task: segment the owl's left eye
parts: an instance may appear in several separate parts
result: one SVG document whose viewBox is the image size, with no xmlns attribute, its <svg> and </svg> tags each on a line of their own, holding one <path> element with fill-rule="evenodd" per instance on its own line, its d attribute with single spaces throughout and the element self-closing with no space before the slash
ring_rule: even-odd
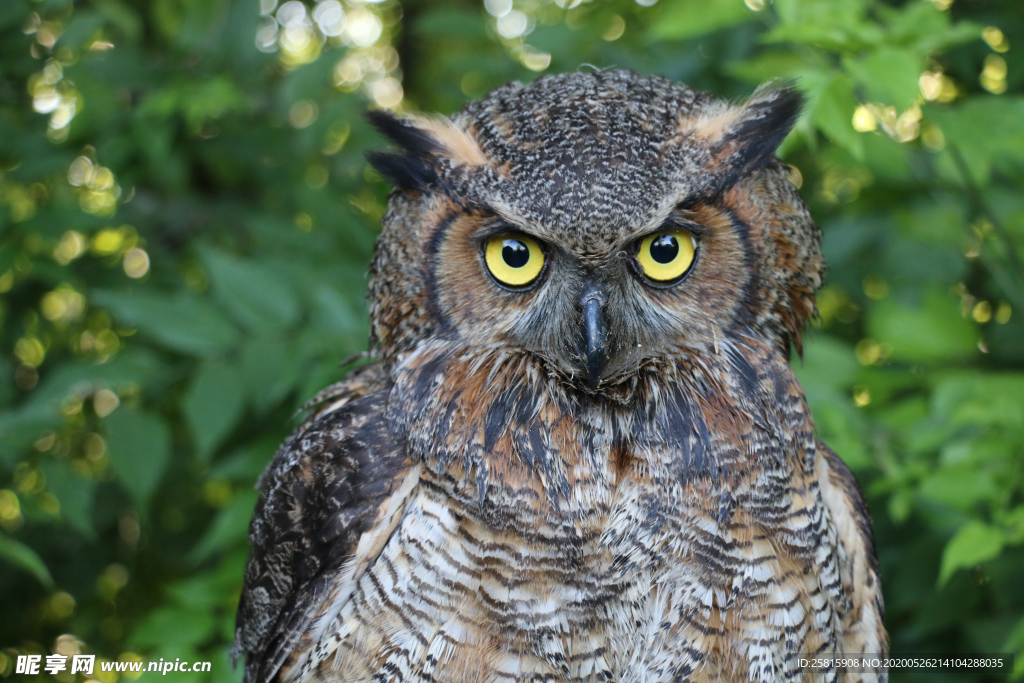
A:
<svg viewBox="0 0 1024 683">
<path fill-rule="evenodd" d="M 696 251 L 696 241 L 690 232 L 679 230 L 673 230 L 656 233 L 648 236 L 641 241 L 635 257 L 636 262 L 643 276 L 653 284 L 663 286 L 674 284 L 689 271 L 695 259 Z"/>
<path fill-rule="evenodd" d="M 487 239 L 484 244 L 484 257 L 489 272 L 500 284 L 513 288 L 525 288 L 534 282 L 542 272 L 545 260 L 544 252 L 536 241 L 523 235 L 499 235 Z"/>
</svg>

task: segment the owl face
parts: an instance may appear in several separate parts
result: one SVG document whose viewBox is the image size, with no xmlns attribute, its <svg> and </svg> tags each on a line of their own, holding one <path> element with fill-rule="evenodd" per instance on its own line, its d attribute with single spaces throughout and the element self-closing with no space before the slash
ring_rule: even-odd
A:
<svg viewBox="0 0 1024 683">
<path fill-rule="evenodd" d="M 372 122 L 404 148 L 404 152 L 370 155 L 374 166 L 397 185 L 373 266 L 374 331 L 385 351 L 407 348 L 423 337 L 530 354 L 573 384 L 595 391 L 628 381 L 644 368 L 692 351 L 704 351 L 737 334 L 760 335 L 787 349 L 813 308 L 813 293 L 822 277 L 817 231 L 773 153 L 797 115 L 799 100 L 793 90 L 765 90 L 738 108 L 660 79 L 646 79 L 626 70 L 547 77 L 526 86 L 511 83 L 447 120 L 370 113 Z"/>
<path fill-rule="evenodd" d="M 623 225 L 607 243 L 584 251 L 559 233 L 528 222 L 520 212 L 477 210 L 454 218 L 442 235 L 432 259 L 438 309 L 460 337 L 475 346 L 498 344 L 524 350 L 539 357 L 571 379 L 583 379 L 590 388 L 634 374 L 641 364 L 678 351 L 678 347 L 693 347 L 712 342 L 723 322 L 718 311 L 730 312 L 737 305 L 737 289 L 723 285 L 744 280 L 741 247 L 722 214 L 706 210 L 689 211 L 675 208 L 638 225 Z"/>
</svg>

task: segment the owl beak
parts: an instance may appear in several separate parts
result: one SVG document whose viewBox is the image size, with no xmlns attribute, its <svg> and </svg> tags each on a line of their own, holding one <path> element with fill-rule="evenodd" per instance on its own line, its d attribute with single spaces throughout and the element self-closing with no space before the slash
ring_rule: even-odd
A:
<svg viewBox="0 0 1024 683">
<path fill-rule="evenodd" d="M 603 371 L 607 361 L 608 333 L 608 327 L 604 312 L 605 299 L 602 293 L 595 285 L 587 288 L 582 298 L 583 326 L 583 349 L 586 360 L 586 370 L 587 382 L 591 389 L 596 389 L 601 379 Z"/>
</svg>

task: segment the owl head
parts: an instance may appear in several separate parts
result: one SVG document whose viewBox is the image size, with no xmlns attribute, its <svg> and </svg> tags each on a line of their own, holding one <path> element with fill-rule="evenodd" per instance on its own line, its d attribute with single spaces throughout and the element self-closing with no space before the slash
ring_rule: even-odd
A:
<svg viewBox="0 0 1024 683">
<path fill-rule="evenodd" d="M 802 99 L 792 86 L 763 87 L 743 104 L 733 104 L 663 79 L 619 70 L 546 76 L 526 85 L 512 82 L 448 118 L 370 112 L 371 122 L 401 149 L 370 154 L 372 166 L 395 185 L 371 270 L 372 331 L 386 359 L 395 358 L 427 339 L 530 355 L 567 383 L 591 393 L 605 391 L 679 355 L 713 352 L 722 341 L 744 337 L 758 339 L 787 354 L 792 343 L 799 349 L 802 328 L 815 311 L 814 295 L 824 276 L 819 231 L 774 152 L 797 119 Z"/>
</svg>

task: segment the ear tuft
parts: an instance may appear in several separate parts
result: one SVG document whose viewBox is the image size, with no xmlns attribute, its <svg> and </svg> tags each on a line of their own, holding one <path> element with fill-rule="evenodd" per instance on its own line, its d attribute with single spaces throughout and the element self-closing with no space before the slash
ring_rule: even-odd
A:
<svg viewBox="0 0 1024 683">
<path fill-rule="evenodd" d="M 488 165 L 489 161 L 472 133 L 460 127 L 448 118 L 441 116 L 434 116 L 412 115 L 409 120 L 415 127 L 424 132 L 435 141 L 444 156 L 456 166 L 467 166 L 471 167 Z"/>
<path fill-rule="evenodd" d="M 438 142 L 425 131 L 413 125 L 406 119 L 386 109 L 377 109 L 366 112 L 367 120 L 380 132 L 396 144 L 403 148 L 404 152 L 372 152 L 367 154 L 367 160 L 376 171 L 395 185 L 404 189 L 422 191 L 427 189 L 436 183 L 437 173 L 435 166 L 431 159 L 440 149 Z"/>
<path fill-rule="evenodd" d="M 803 105 L 803 96 L 793 83 L 788 83 L 768 90 L 759 89 L 743 107 L 741 115 L 725 135 L 721 144 L 733 148 L 731 165 L 739 177 L 756 171 L 770 159 L 795 124 Z"/>
<path fill-rule="evenodd" d="M 390 153 L 375 152 L 367 155 L 369 162 L 382 175 L 401 188 L 419 191 L 428 190 L 438 182 L 438 160 L 442 158 L 454 166 L 479 166 L 487 164 L 487 159 L 473 136 L 448 119 L 440 116 L 401 116 L 384 109 L 367 111 L 367 119 L 380 132 L 402 148 L 404 152 Z"/>
<path fill-rule="evenodd" d="M 368 162 L 379 174 L 396 186 L 407 190 L 424 191 L 436 185 L 437 179 L 437 170 L 434 164 L 425 156 L 409 154 L 381 152 L 370 152 L 366 156 Z"/>
<path fill-rule="evenodd" d="M 439 149 L 439 144 L 428 132 L 413 125 L 406 119 L 386 109 L 367 110 L 366 116 L 370 123 L 380 132 L 409 153 L 423 155 L 436 153 Z"/>
<path fill-rule="evenodd" d="M 713 195 L 727 189 L 744 177 L 758 170 L 773 157 L 778 147 L 789 133 L 799 116 L 803 102 L 802 93 L 791 83 L 772 83 L 758 89 L 747 102 L 736 107 L 725 104 L 714 105 L 696 117 L 686 117 L 680 121 L 680 133 L 699 139 L 709 146 L 711 157 L 709 168 L 711 179 L 702 194 Z"/>
</svg>

